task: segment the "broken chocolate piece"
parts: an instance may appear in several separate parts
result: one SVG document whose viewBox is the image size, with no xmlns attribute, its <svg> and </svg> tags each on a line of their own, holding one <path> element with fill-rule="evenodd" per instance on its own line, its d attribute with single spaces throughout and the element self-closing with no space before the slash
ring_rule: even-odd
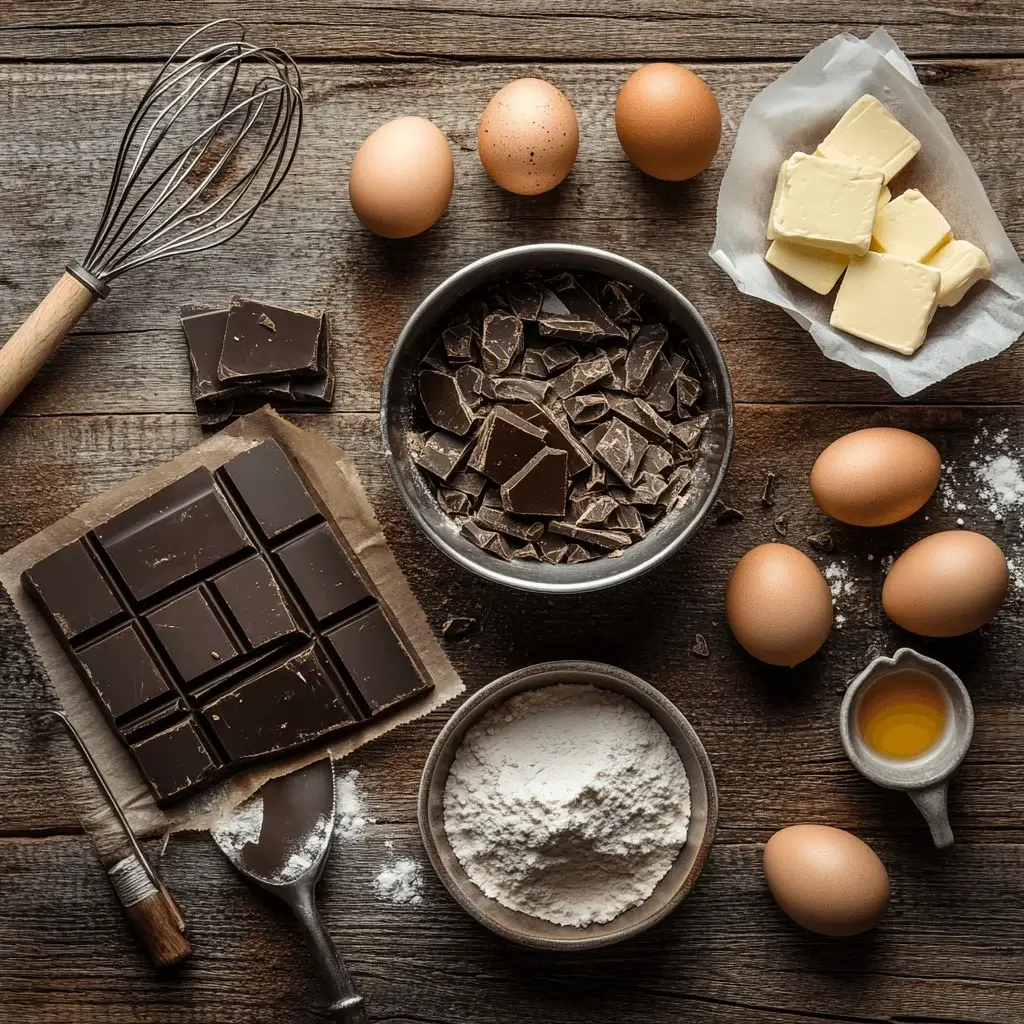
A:
<svg viewBox="0 0 1024 1024">
<path fill-rule="evenodd" d="M 640 394 L 654 366 L 656 357 L 660 354 L 668 339 L 668 331 L 663 324 L 648 324 L 640 327 L 631 341 L 625 363 L 625 390 L 634 395 Z"/>
<path fill-rule="evenodd" d="M 806 541 L 811 548 L 819 552 L 826 553 L 832 553 L 835 549 L 835 542 L 832 534 L 828 530 L 824 532 L 806 537 Z"/>
<path fill-rule="evenodd" d="M 642 391 L 642 396 L 659 414 L 667 415 L 676 411 L 676 398 L 674 390 L 676 378 L 685 364 L 684 359 L 675 352 L 662 350 L 656 357 L 654 366 Z"/>
<path fill-rule="evenodd" d="M 568 487 L 567 453 L 559 449 L 545 448 L 539 452 L 518 472 L 501 487 L 502 504 L 506 510 L 522 515 L 534 515 L 543 516 L 564 514 Z M 537 539 L 532 536 L 523 539 Z"/>
<path fill-rule="evenodd" d="M 680 444 L 689 449 L 693 449 L 699 441 L 708 422 L 707 416 L 702 416 L 676 424 L 671 427 L 671 434 Z"/>
<path fill-rule="evenodd" d="M 553 564 L 560 564 L 564 562 L 568 553 L 568 543 L 562 538 L 545 533 L 536 543 L 536 547 L 541 560 Z"/>
<path fill-rule="evenodd" d="M 480 498 L 488 484 L 486 477 L 472 470 L 463 470 L 452 475 L 448 481 L 449 487 L 462 492 L 475 500 Z"/>
<path fill-rule="evenodd" d="M 770 471 L 766 471 L 761 497 L 762 506 L 771 507 L 775 505 L 775 493 L 776 477 L 774 473 Z"/>
<path fill-rule="evenodd" d="M 611 374 L 605 383 L 608 388 L 618 391 L 625 391 L 625 365 L 628 351 L 624 345 L 608 346 L 604 351 L 609 360 L 611 367 Z"/>
<path fill-rule="evenodd" d="M 630 285 L 614 280 L 608 280 L 603 283 L 601 290 L 601 299 L 604 308 L 611 317 L 618 322 L 628 324 L 641 322 L 642 316 L 637 308 L 636 299 L 636 293 Z"/>
<path fill-rule="evenodd" d="M 425 412 L 432 423 L 442 430 L 462 436 L 469 433 L 475 422 L 473 410 L 466 401 L 455 377 L 430 369 L 425 369 L 419 373 L 419 393 Z"/>
<path fill-rule="evenodd" d="M 427 351 L 422 360 L 422 364 L 427 366 L 432 369 L 445 373 L 449 372 L 451 368 L 448 362 L 444 345 L 442 341 L 438 340 Z"/>
<path fill-rule="evenodd" d="M 625 337 L 624 332 L 572 274 L 562 273 L 550 279 L 548 285 L 572 316 L 595 325 L 603 337 Z"/>
<path fill-rule="evenodd" d="M 322 373 L 320 343 L 324 317 L 323 310 L 308 311 L 269 305 L 234 295 L 229 306 L 218 369 L 218 380 L 231 383 L 257 379 L 264 380 Z M 270 332 L 260 322 L 261 315 L 271 317 L 276 329 Z"/>
<path fill-rule="evenodd" d="M 484 318 L 482 339 L 480 344 L 483 368 L 486 373 L 492 375 L 505 373 L 514 359 L 522 352 L 524 345 L 523 323 L 519 318 L 505 313 L 493 313 Z"/>
<path fill-rule="evenodd" d="M 473 441 L 468 438 L 462 438 L 444 431 L 438 431 L 429 435 L 423 442 L 418 452 L 414 453 L 414 459 L 421 467 L 446 482 L 461 462 Z"/>
<path fill-rule="evenodd" d="M 494 377 L 490 379 L 497 399 L 514 402 L 544 402 L 551 384 L 546 380 L 531 379 L 518 377 Z"/>
<path fill-rule="evenodd" d="M 546 380 L 550 372 L 543 357 L 544 350 L 530 347 L 525 349 L 522 355 L 522 363 L 520 371 L 523 376 L 539 380 Z"/>
<path fill-rule="evenodd" d="M 442 628 L 442 633 L 445 638 L 450 639 L 458 639 L 463 637 L 474 631 L 477 627 L 477 621 L 475 618 L 466 616 L 448 616 Z"/>
<path fill-rule="evenodd" d="M 596 557 L 580 544 L 576 543 L 571 545 L 568 549 L 566 560 L 566 564 L 577 564 L 591 560 Z"/>
<path fill-rule="evenodd" d="M 455 323 L 442 332 L 442 339 L 448 361 L 454 364 L 471 362 L 474 357 L 474 346 L 478 339 L 476 329 L 469 322 Z"/>
<path fill-rule="evenodd" d="M 606 528 L 622 530 L 641 538 L 647 533 L 642 519 L 636 507 L 629 505 L 623 505 L 616 503 L 615 511 L 609 516 L 605 524 Z"/>
<path fill-rule="evenodd" d="M 563 401 L 563 407 L 570 420 L 575 424 L 582 426 L 598 422 L 609 412 L 609 403 L 605 397 L 596 395 L 578 395 L 569 397 Z"/>
<path fill-rule="evenodd" d="M 606 495 L 595 497 L 587 494 L 584 507 L 574 518 L 576 523 L 581 526 L 602 524 L 620 507 L 617 501 Z"/>
<path fill-rule="evenodd" d="M 542 290 L 538 282 L 527 279 L 509 281 L 505 286 L 505 292 L 511 311 L 521 320 L 535 321 L 538 317 L 540 311 L 543 294 Z"/>
<path fill-rule="evenodd" d="M 497 535 L 494 531 L 486 530 L 471 519 L 463 523 L 461 529 L 461 534 L 482 550 L 489 550 L 489 546 L 492 541 Z"/>
<path fill-rule="evenodd" d="M 472 511 L 473 503 L 468 495 L 461 491 L 441 487 L 437 493 L 438 503 L 445 512 L 450 515 L 467 515 Z"/>
<path fill-rule="evenodd" d="M 691 484 L 693 477 L 693 471 L 687 466 L 679 466 L 668 476 L 668 486 L 658 500 L 658 504 L 664 506 L 666 510 L 671 508 L 675 501 Z"/>
<path fill-rule="evenodd" d="M 542 360 L 547 371 L 547 376 L 558 374 L 578 362 L 580 358 L 577 352 L 570 345 L 563 343 L 557 343 L 540 350 Z"/>
<path fill-rule="evenodd" d="M 487 543 L 486 550 L 502 558 L 507 561 L 512 561 L 514 554 L 514 550 L 505 537 L 505 536 L 499 533 L 495 533 L 492 539 Z"/>
<path fill-rule="evenodd" d="M 528 405 L 524 404 L 511 407 L 511 411 L 546 431 L 548 446 L 565 450 L 568 456 L 568 472 L 571 477 L 592 465 L 593 460 L 586 448 L 576 437 L 567 423 L 560 421 L 559 416 L 553 409 L 533 403 Z"/>
<path fill-rule="evenodd" d="M 638 505 L 653 505 L 659 503 L 662 496 L 669 486 L 668 482 L 659 475 L 647 472 L 640 472 L 634 484 L 629 493 L 630 503 Z"/>
<path fill-rule="evenodd" d="M 517 473 L 546 446 L 546 431 L 516 415 L 503 406 L 494 406 L 481 430 L 469 462 L 470 468 L 478 471 L 497 483 L 504 484 Z"/>
<path fill-rule="evenodd" d="M 691 649 L 691 653 L 698 657 L 707 658 L 710 654 L 708 645 L 704 636 L 698 633 L 695 635 L 694 644 Z"/>
<path fill-rule="evenodd" d="M 711 512 L 716 524 L 721 525 L 742 520 L 745 518 L 743 513 L 738 509 L 728 506 L 720 499 L 716 499 L 712 507 Z"/>
<path fill-rule="evenodd" d="M 631 485 L 635 478 L 640 464 L 649 442 L 639 433 L 623 421 L 613 416 L 608 424 L 608 428 L 593 451 L 595 458 L 599 460 L 625 484 Z"/>
<path fill-rule="evenodd" d="M 689 415 L 689 411 L 699 399 L 703 390 L 699 381 L 680 372 L 676 377 L 674 382 L 676 394 L 680 406 L 679 411 L 679 416 Z"/>
<path fill-rule="evenodd" d="M 773 520 L 773 528 L 778 535 L 784 538 L 788 536 L 789 520 L 789 513 L 782 513 Z"/>
<path fill-rule="evenodd" d="M 656 444 L 651 444 L 645 452 L 640 464 L 640 471 L 661 475 L 674 464 L 674 459 L 666 449 Z"/>
<path fill-rule="evenodd" d="M 583 527 L 564 521 L 554 520 L 548 526 L 549 531 L 580 542 L 591 544 L 604 549 L 611 550 L 627 547 L 632 543 L 632 539 L 625 533 L 617 531 L 596 529 L 588 527 Z"/>
<path fill-rule="evenodd" d="M 590 431 L 582 436 L 581 440 L 585 446 L 592 454 L 596 451 L 597 447 L 610 430 L 612 425 L 610 420 L 599 424 Z"/>
<path fill-rule="evenodd" d="M 542 521 L 526 522 L 517 519 L 501 510 L 487 507 L 482 507 L 473 518 L 483 529 L 501 533 L 523 541 L 536 541 L 545 531 L 545 525 Z"/>
<path fill-rule="evenodd" d="M 585 487 L 589 491 L 598 491 L 602 489 L 606 486 L 606 472 L 603 466 L 599 462 L 594 462 L 591 467 Z"/>
<path fill-rule="evenodd" d="M 460 367 L 454 374 L 454 378 L 467 405 L 473 410 L 479 409 L 484 400 L 484 388 L 494 391 L 490 381 L 477 366 L 467 363 Z M 490 398 L 497 397 L 491 393 Z"/>
<path fill-rule="evenodd" d="M 659 415 L 643 398 L 631 398 L 617 396 L 608 400 L 612 410 L 618 417 L 626 421 L 649 441 L 667 440 L 671 435 L 672 424 Z"/>
<path fill-rule="evenodd" d="M 513 552 L 513 561 L 539 561 L 540 557 L 534 543 L 528 543 Z"/>
<path fill-rule="evenodd" d="M 556 394 L 564 400 L 596 384 L 611 374 L 612 368 L 607 356 L 603 352 L 576 363 L 552 381 L 551 385 Z"/>
</svg>

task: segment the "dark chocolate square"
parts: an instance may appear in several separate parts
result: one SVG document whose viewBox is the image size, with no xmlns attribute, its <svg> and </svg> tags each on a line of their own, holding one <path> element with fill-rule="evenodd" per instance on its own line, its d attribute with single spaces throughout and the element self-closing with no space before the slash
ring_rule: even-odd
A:
<svg viewBox="0 0 1024 1024">
<path fill-rule="evenodd" d="M 150 785 L 160 800 L 175 799 L 201 786 L 205 780 L 219 769 L 220 765 L 205 744 L 194 718 L 190 716 L 145 739 L 131 744 L 131 749 Z"/>
<path fill-rule="evenodd" d="M 369 597 L 369 593 L 331 528 L 324 523 L 283 546 L 276 554 L 316 621 L 321 621 L 345 610 L 360 601 Z"/>
<path fill-rule="evenodd" d="M 202 590 L 197 588 L 189 591 L 145 616 L 183 682 L 187 684 L 230 661 L 240 653 L 231 639 Z"/>
<path fill-rule="evenodd" d="M 218 369 L 218 380 L 228 383 L 259 378 L 262 384 L 271 379 L 295 376 L 311 376 L 324 371 L 320 355 L 323 312 L 293 309 L 262 303 L 235 295 L 230 303 Z"/>
<path fill-rule="evenodd" d="M 214 587 L 226 605 L 249 646 L 255 649 L 302 631 L 295 621 L 278 584 L 269 567 L 261 556 L 254 556 L 212 580 Z"/>
<path fill-rule="evenodd" d="M 23 583 L 33 591 L 37 600 L 48 610 L 49 616 L 63 635 L 70 641 L 88 630 L 121 614 L 124 610 L 119 601 L 82 540 L 78 540 L 56 551 L 26 571 L 22 576 Z"/>
<path fill-rule="evenodd" d="M 171 696 L 174 692 L 134 624 L 128 624 L 121 629 L 80 650 L 78 658 L 94 690 L 110 716 L 116 719 L 135 711 L 154 700 Z"/>
<path fill-rule="evenodd" d="M 341 660 L 352 681 L 374 714 L 427 689 L 409 657 L 395 635 L 380 608 L 376 607 L 366 613 L 328 632 L 326 638 Z"/>
</svg>

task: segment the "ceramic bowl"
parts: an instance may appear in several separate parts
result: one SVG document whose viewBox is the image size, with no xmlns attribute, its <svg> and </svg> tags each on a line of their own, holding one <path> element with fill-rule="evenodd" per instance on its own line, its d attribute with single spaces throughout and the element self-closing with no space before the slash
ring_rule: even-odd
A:
<svg viewBox="0 0 1024 1024">
<path fill-rule="evenodd" d="M 426 762 L 419 791 L 418 818 L 425 849 L 438 876 L 461 907 L 483 925 L 505 938 L 527 946 L 563 950 L 580 950 L 613 944 L 636 936 L 663 919 L 681 903 L 698 878 L 708 858 L 717 823 L 718 801 L 714 774 L 706 752 L 691 725 L 674 704 L 653 687 L 637 677 L 611 666 L 589 662 L 564 661 L 537 665 L 508 674 L 480 690 L 456 711 L 436 740 Z M 484 894 L 470 879 L 452 851 L 443 821 L 443 795 L 454 756 L 469 728 L 490 710 L 519 693 L 559 683 L 587 683 L 626 696 L 650 713 L 666 732 L 679 753 L 690 783 L 691 815 L 687 840 L 670 870 L 644 903 L 627 911 L 613 921 L 584 928 L 558 925 L 509 909 Z"/>
<path fill-rule="evenodd" d="M 726 471 L 733 440 L 733 408 L 728 371 L 720 349 L 710 329 L 688 300 L 665 280 L 639 264 L 607 251 L 567 244 L 537 244 L 501 251 L 472 263 L 443 282 L 415 310 L 399 336 L 386 367 L 382 387 L 380 421 L 385 456 L 398 492 L 416 523 L 433 544 L 459 565 L 489 580 L 523 590 L 549 594 L 582 593 L 616 585 L 648 571 L 675 552 L 693 535 L 716 498 Z M 419 408 L 417 378 L 422 358 L 434 339 L 433 330 L 460 298 L 481 285 L 527 270 L 592 271 L 633 284 L 653 299 L 666 319 L 682 327 L 704 386 L 702 409 L 710 418 L 701 445 L 702 457 L 694 464 L 695 479 L 679 503 L 641 540 L 625 549 L 621 557 L 600 559 L 576 565 L 555 565 L 539 562 L 507 562 L 473 545 L 438 506 L 432 484 L 412 459 L 411 442 L 428 425 Z"/>
</svg>

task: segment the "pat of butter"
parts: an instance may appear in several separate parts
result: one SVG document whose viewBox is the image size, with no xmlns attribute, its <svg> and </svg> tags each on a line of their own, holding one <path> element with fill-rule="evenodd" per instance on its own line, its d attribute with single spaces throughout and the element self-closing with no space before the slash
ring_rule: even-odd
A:
<svg viewBox="0 0 1024 1024">
<path fill-rule="evenodd" d="M 865 94 L 851 106 L 817 149 L 818 154 L 829 159 L 848 162 L 858 167 L 882 171 L 886 184 L 908 164 L 920 149 L 920 141 L 899 123 L 877 98 Z"/>
<path fill-rule="evenodd" d="M 848 164 L 798 152 L 788 159 L 781 169 L 781 185 L 770 226 L 774 239 L 853 256 L 862 255 L 868 250 L 883 182 L 882 174 L 877 171 L 863 170 Z"/>
<path fill-rule="evenodd" d="M 922 193 L 915 189 L 909 189 L 881 208 L 874 224 L 872 250 L 885 252 L 919 262 L 923 262 L 953 238 L 950 226 L 941 213 Z"/>
<path fill-rule="evenodd" d="M 779 172 L 777 178 L 775 190 L 769 215 L 766 236 L 768 240 L 773 240 L 775 236 L 772 225 L 775 215 L 779 200 L 783 187 L 785 174 L 786 162 L 783 162 L 780 166 Z"/>
<path fill-rule="evenodd" d="M 947 307 L 956 305 L 974 284 L 989 277 L 991 273 L 991 265 L 984 251 L 967 241 L 953 239 L 923 262 L 941 272 L 941 281 L 938 302 L 939 306 Z"/>
<path fill-rule="evenodd" d="M 850 257 L 819 249 L 815 249 L 774 239 L 765 256 L 766 262 L 816 293 L 824 295 L 831 291 L 850 261 Z"/>
<path fill-rule="evenodd" d="M 858 337 L 905 355 L 912 355 L 924 342 L 928 326 L 937 307 L 941 273 L 932 267 L 886 253 L 869 252 L 862 257 L 851 261 L 838 292 L 830 320 L 832 326 Z"/>
</svg>

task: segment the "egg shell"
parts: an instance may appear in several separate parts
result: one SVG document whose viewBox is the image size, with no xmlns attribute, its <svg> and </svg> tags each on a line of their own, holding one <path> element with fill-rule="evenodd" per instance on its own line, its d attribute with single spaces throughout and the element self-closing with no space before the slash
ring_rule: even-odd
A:
<svg viewBox="0 0 1024 1024">
<path fill-rule="evenodd" d="M 725 605 L 727 620 L 738 642 L 753 657 L 772 665 L 791 667 L 813 656 L 825 642 L 832 627 L 833 617 L 831 594 L 827 583 L 819 569 L 809 557 L 795 548 L 781 543 L 770 543 L 753 548 L 742 557 L 734 568 L 726 588 Z"/>
<path fill-rule="evenodd" d="M 478 130 L 478 153 L 485 170 L 500 187 L 517 194 L 534 195 L 548 191 L 562 182 L 572 169 L 579 148 L 579 131 L 576 116 L 568 97 L 553 85 L 537 78 L 524 78 L 508 83 L 493 95 L 481 115 Z"/>
<path fill-rule="evenodd" d="M 446 211 L 453 191 L 454 165 L 451 149 L 443 132 L 424 117 L 406 116 L 385 123 L 368 136 L 355 155 L 349 175 L 349 197 L 356 215 L 365 227 L 379 236 L 396 239 L 417 235 L 434 225 Z"/>
<path fill-rule="evenodd" d="M 930 637 L 953 637 L 976 630 L 993 618 L 999 610 L 1007 594 L 1009 577 L 1007 561 L 1001 549 L 990 539 L 973 531 L 955 530 L 931 535 L 911 546 L 892 564 L 883 586 L 882 599 L 883 608 L 891 620 L 908 631 Z"/>
<path fill-rule="evenodd" d="M 941 473 L 940 453 L 927 439 L 909 431 L 887 427 L 873 427 L 852 432 L 839 438 L 827 447 L 816 460 L 810 475 L 810 490 L 815 501 L 825 513 L 844 523 L 868 527 L 888 525 L 905 519 L 923 507 L 938 486 Z"/>
<path fill-rule="evenodd" d="M 703 80 L 682 66 L 669 63 L 654 63 L 640 68 L 622 86 L 616 102 L 615 121 L 620 144 L 629 159 L 644 172 L 658 179 L 676 181 L 692 178 L 707 168 L 716 155 L 721 139 L 722 126 L 720 110 L 713 93 Z"/>
<path fill-rule="evenodd" d="M 871 847 L 850 833 L 834 827 L 812 824 L 800 824 L 781 829 L 770 838 L 764 850 L 763 869 L 770 891 L 782 910 L 799 925 L 815 933 L 830 936 L 849 936 L 861 933 L 877 925 L 886 912 L 890 893 L 889 877 L 883 864 Z"/>
</svg>

